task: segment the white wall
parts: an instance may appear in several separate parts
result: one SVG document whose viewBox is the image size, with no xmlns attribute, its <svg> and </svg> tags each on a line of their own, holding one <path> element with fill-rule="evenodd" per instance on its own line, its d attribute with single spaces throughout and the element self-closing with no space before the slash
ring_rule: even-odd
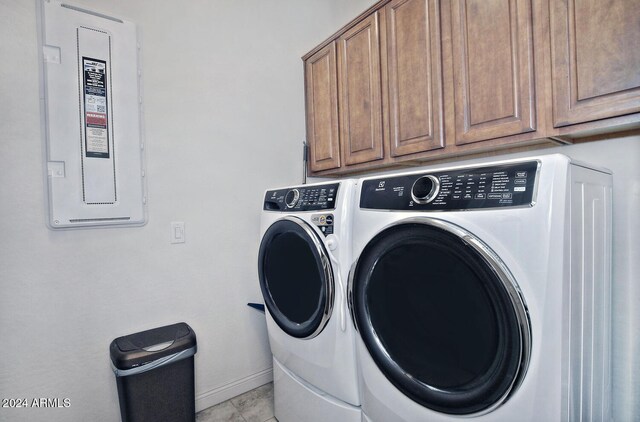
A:
<svg viewBox="0 0 640 422">
<path fill-rule="evenodd" d="M 196 393 L 201 408 L 268 381 L 271 364 L 263 316 L 244 305 L 250 301 L 261 301 L 256 272 L 259 214 L 262 194 L 266 187 L 299 183 L 302 175 L 301 146 L 304 135 L 303 67 L 300 57 L 372 3 L 372 1 L 306 0 L 129 1 L 78 0 L 69 2 L 138 23 L 142 32 L 149 213 L 149 223 L 142 228 L 106 229 L 55 232 L 46 229 L 39 103 L 35 0 L 0 0 L 0 299 L 0 398 L 70 398 L 69 409 L 0 409 L 0 421 L 114 421 L 119 419 L 116 389 L 108 354 L 109 343 L 117 336 L 178 321 L 187 321 L 198 334 L 199 351 L 196 357 Z M 176 220 L 186 222 L 186 244 L 169 244 L 169 223 Z"/>
<path fill-rule="evenodd" d="M 301 56 L 373 2 L 361 0 L 234 0 L 167 2 L 76 0 L 76 4 L 138 22 L 142 31 L 150 223 L 146 227 L 55 232 L 46 229 L 38 91 L 35 0 L 0 0 L 0 340 L 0 398 L 71 398 L 70 409 L 0 409 L 0 421 L 114 421 L 119 419 L 115 382 L 109 366 L 108 346 L 112 338 L 143 329 L 183 320 L 191 324 L 198 334 L 199 350 L 196 360 L 196 387 L 201 407 L 269 379 L 270 361 L 263 318 L 245 306 L 246 301 L 260 301 L 255 265 L 259 213 L 262 191 L 269 186 L 299 183 L 301 175 L 301 143 L 304 138 L 304 110 Z M 640 136 L 631 137 L 555 149 L 579 159 L 608 167 L 614 171 L 614 385 L 616 421 L 640 420 L 640 268 Z M 169 245 L 169 222 L 186 221 L 186 245 Z"/>
</svg>

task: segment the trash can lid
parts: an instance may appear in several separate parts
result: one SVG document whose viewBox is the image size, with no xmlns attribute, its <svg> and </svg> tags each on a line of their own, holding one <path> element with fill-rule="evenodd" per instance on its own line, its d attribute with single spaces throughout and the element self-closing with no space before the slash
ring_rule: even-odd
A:
<svg viewBox="0 0 640 422">
<path fill-rule="evenodd" d="M 110 354 L 113 365 L 118 369 L 129 369 L 150 363 L 156 360 L 191 348 L 195 348 L 197 343 L 195 333 L 188 324 L 183 322 L 175 324 L 169 325 L 116 338 L 111 342 L 110 349 Z"/>
</svg>

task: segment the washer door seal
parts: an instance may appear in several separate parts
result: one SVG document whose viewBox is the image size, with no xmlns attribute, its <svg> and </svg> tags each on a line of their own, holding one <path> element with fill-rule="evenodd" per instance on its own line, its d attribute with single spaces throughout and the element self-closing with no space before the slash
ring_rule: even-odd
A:
<svg viewBox="0 0 640 422">
<path fill-rule="evenodd" d="M 494 252 L 470 233 L 450 223 L 430 218 L 404 220 L 384 230 L 370 241 L 354 266 L 350 281 L 350 300 L 354 322 L 373 360 L 390 382 L 409 398 L 430 409 L 447 414 L 466 415 L 487 413 L 504 403 L 520 384 L 528 366 L 530 351 L 530 325 L 526 305 L 512 275 Z"/>
<path fill-rule="evenodd" d="M 334 287 L 333 274 L 329 258 L 320 238 L 307 223 L 296 217 L 289 216 L 277 221 L 265 232 L 259 249 L 258 266 L 260 285 L 267 309 L 280 328 L 288 334 L 297 338 L 313 338 L 320 333 L 328 321 L 332 311 L 334 296 Z"/>
</svg>

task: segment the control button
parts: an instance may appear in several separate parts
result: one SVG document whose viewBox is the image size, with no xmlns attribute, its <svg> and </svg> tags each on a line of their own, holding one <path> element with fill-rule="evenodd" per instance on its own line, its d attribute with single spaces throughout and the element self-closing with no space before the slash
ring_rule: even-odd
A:
<svg viewBox="0 0 640 422">
<path fill-rule="evenodd" d="M 485 194 L 483 193 L 479 193 L 475 195 L 475 199 L 485 199 Z"/>
<path fill-rule="evenodd" d="M 516 172 L 516 177 L 519 178 L 526 178 L 527 176 L 527 172 L 525 171 L 520 171 Z"/>
<path fill-rule="evenodd" d="M 293 208 L 296 204 L 298 201 L 300 197 L 300 193 L 297 189 L 293 189 L 288 191 L 285 197 L 285 201 L 287 208 Z"/>
<path fill-rule="evenodd" d="M 411 190 L 411 194 L 412 198 L 416 203 L 421 204 L 426 204 L 434 200 L 439 192 L 440 187 L 440 183 L 438 178 L 432 175 L 428 175 L 418 178 L 413 184 Z"/>
<path fill-rule="evenodd" d="M 332 225 L 333 223 L 333 216 L 331 215 L 327 215 L 325 219 L 327 225 Z"/>
<path fill-rule="evenodd" d="M 488 199 L 501 199 L 503 198 L 503 194 L 499 193 L 489 193 L 487 196 Z M 509 195 L 511 195 L 510 193 Z"/>
<path fill-rule="evenodd" d="M 454 194 L 453 196 L 452 194 L 452 198 L 453 200 L 457 200 L 461 199 L 461 195 L 459 194 Z"/>
<path fill-rule="evenodd" d="M 516 184 L 526 184 L 527 180 L 525 179 L 515 179 L 514 182 Z"/>
<path fill-rule="evenodd" d="M 468 193 L 464 195 L 463 199 L 472 199 L 473 195 L 472 197 L 472 194 Z"/>
<path fill-rule="evenodd" d="M 512 193 L 503 193 L 502 195 L 502 199 L 512 199 Z"/>
<path fill-rule="evenodd" d="M 520 187 L 514 187 L 514 192 L 522 192 L 526 191 L 526 187 L 522 186 L 518 186 Z"/>
</svg>

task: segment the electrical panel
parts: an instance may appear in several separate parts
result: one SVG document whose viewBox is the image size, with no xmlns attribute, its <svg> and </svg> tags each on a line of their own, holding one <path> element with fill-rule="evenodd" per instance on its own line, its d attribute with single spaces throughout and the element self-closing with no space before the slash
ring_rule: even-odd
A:
<svg viewBox="0 0 640 422">
<path fill-rule="evenodd" d="M 141 79 L 139 60 L 140 49 L 136 25 L 119 18 L 67 4 L 49 0 L 39 0 L 39 25 L 42 71 L 41 101 L 43 112 L 43 128 L 45 135 L 49 214 L 49 227 L 56 229 L 120 225 L 141 225 L 146 223 L 146 207 Z"/>
</svg>

